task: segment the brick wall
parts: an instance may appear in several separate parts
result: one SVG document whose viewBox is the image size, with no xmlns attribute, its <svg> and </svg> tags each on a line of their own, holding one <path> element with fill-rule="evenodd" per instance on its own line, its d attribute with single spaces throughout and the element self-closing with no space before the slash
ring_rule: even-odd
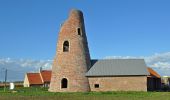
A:
<svg viewBox="0 0 170 100">
<path fill-rule="evenodd" d="M 124 76 L 122 77 L 89 77 L 88 80 L 89 78 L 90 87 L 91 91 L 147 91 L 147 77 L 145 76 Z M 99 88 L 95 88 L 94 86 L 95 84 L 99 84 Z"/>
<path fill-rule="evenodd" d="M 80 11 L 76 10 L 72 10 L 70 14 L 68 19 L 64 22 L 60 30 L 57 46 L 57 50 L 52 69 L 52 77 L 49 91 L 54 92 L 84 92 L 89 91 L 89 85 L 87 77 L 85 77 L 85 74 L 90 66 L 90 57 L 87 40 L 85 30 L 84 24 L 83 13 Z M 68 41 L 69 43 L 69 51 L 67 52 L 63 52 L 63 45 L 64 41 Z M 62 82 L 61 84 L 61 80 L 65 77 L 68 81 L 68 87 L 66 88 L 61 88 Z M 78 34 L 78 28 L 80 28 L 81 34 Z"/>
</svg>

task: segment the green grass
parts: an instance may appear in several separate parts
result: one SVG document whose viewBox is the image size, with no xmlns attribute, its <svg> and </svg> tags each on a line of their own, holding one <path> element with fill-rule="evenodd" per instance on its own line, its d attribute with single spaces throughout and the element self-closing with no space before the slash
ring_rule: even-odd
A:
<svg viewBox="0 0 170 100">
<path fill-rule="evenodd" d="M 2 87 L 1 89 L 0 87 L 0 100 L 170 100 L 170 92 L 120 92 L 122 91 L 116 92 L 87 92 L 83 93 L 79 92 L 73 93 L 53 93 L 46 91 L 49 89 L 45 88 L 37 88 L 33 87 L 35 88 L 17 88 L 14 90 L 18 92 L 14 92 L 7 90 L 9 91 L 4 92 Z"/>
</svg>

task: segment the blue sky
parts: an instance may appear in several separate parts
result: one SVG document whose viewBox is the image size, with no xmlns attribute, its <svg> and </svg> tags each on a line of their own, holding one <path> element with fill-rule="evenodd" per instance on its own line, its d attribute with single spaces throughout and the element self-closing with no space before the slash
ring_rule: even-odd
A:
<svg viewBox="0 0 170 100">
<path fill-rule="evenodd" d="M 0 58 L 3 59 L 11 58 L 14 59 L 24 59 L 45 60 L 50 59 L 51 61 L 54 57 L 56 52 L 56 44 L 58 33 L 60 29 L 60 24 L 66 20 L 71 9 L 74 8 L 82 10 L 84 14 L 85 24 L 91 57 L 100 59 L 110 57 L 135 57 L 141 57 L 145 58 L 163 54 L 167 60 L 166 61 L 157 61 L 157 63 L 161 62 L 170 64 L 170 59 L 166 58 L 165 54 L 169 54 L 170 50 L 170 45 L 169 47 L 170 39 L 170 0 L 0 0 Z"/>
</svg>

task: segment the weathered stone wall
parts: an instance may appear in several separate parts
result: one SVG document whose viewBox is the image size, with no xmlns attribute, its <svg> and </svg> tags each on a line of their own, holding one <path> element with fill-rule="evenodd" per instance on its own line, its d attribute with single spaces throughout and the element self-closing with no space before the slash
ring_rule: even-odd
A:
<svg viewBox="0 0 170 100">
<path fill-rule="evenodd" d="M 125 76 L 121 77 L 88 77 L 90 85 L 91 92 L 92 91 L 147 91 L 147 77 L 145 76 Z M 94 86 L 95 84 L 99 84 L 99 88 L 95 88 Z"/>
<path fill-rule="evenodd" d="M 81 11 L 77 10 L 72 10 L 69 16 L 68 20 L 65 21 L 62 26 L 60 30 L 59 37 L 58 36 L 57 51 L 56 56 L 53 63 L 52 72 L 52 77 L 49 91 L 54 92 L 84 92 L 89 91 L 89 83 L 87 77 L 85 77 L 85 74 L 90 66 L 90 56 L 86 36 L 84 24 L 83 14 Z M 68 87 L 66 88 L 61 88 L 61 81 L 64 77 L 65 78 L 68 80 Z M 69 41 L 69 51 L 67 52 L 63 52 L 63 45 L 64 41 Z M 81 34 L 82 35 L 78 35 L 78 28 L 80 28 Z"/>
</svg>

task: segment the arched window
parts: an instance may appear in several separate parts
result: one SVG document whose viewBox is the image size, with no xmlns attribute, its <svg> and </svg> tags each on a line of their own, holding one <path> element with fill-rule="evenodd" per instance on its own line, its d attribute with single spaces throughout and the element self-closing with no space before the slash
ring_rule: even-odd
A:
<svg viewBox="0 0 170 100">
<path fill-rule="evenodd" d="M 61 81 L 61 88 L 67 88 L 67 86 L 68 82 L 66 78 L 63 78 Z"/>
<path fill-rule="evenodd" d="M 69 42 L 68 41 L 64 41 L 63 46 L 63 52 L 68 52 L 69 50 Z"/>
<path fill-rule="evenodd" d="M 81 29 L 79 28 L 77 28 L 78 35 L 81 35 Z"/>
</svg>

